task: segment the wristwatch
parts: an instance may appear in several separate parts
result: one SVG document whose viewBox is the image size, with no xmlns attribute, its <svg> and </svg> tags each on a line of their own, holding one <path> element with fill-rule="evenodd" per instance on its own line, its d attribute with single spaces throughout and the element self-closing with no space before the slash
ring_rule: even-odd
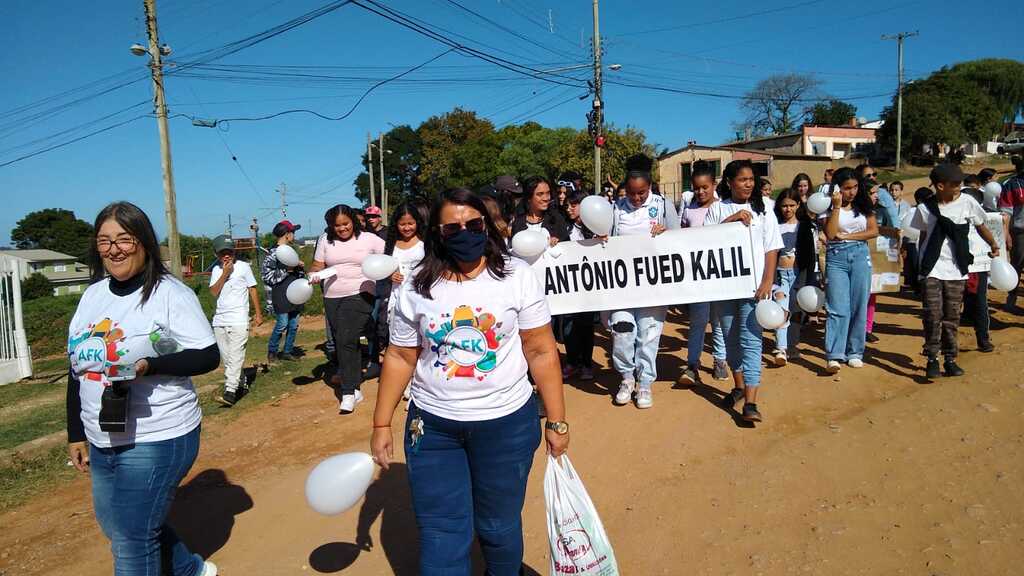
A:
<svg viewBox="0 0 1024 576">
<path fill-rule="evenodd" d="M 568 434 L 569 430 L 569 426 L 567 422 L 563 421 L 547 421 L 545 424 L 545 428 L 553 431 L 560 435 L 564 435 Z"/>
</svg>

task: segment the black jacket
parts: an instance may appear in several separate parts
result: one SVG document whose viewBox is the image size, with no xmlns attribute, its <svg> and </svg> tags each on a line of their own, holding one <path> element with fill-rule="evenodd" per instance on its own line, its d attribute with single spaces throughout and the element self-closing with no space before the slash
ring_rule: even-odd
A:
<svg viewBox="0 0 1024 576">
<path fill-rule="evenodd" d="M 567 241 L 569 238 L 569 230 L 565 220 L 557 208 L 551 207 L 545 214 L 541 224 L 544 229 L 548 231 L 551 236 L 556 238 L 560 241 Z M 517 211 L 511 226 L 512 236 L 519 232 L 527 229 L 527 218 L 525 208 L 517 209 Z"/>
</svg>

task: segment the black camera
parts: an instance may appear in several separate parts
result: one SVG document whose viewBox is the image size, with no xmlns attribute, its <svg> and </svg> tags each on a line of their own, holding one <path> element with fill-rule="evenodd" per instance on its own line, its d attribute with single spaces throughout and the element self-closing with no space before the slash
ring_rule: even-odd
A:
<svg viewBox="0 0 1024 576">
<path fill-rule="evenodd" d="M 104 389 L 101 398 L 101 406 L 99 416 L 99 425 L 101 430 L 105 432 L 125 432 L 127 424 L 130 394 L 130 387 L 127 382 L 115 381 Z"/>
</svg>

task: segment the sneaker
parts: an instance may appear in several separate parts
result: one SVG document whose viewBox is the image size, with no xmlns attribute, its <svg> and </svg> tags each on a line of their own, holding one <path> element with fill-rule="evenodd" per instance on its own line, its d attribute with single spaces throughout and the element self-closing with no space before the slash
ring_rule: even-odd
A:
<svg viewBox="0 0 1024 576">
<path fill-rule="evenodd" d="M 744 389 L 738 388 L 733 388 L 730 393 L 723 397 L 722 401 L 722 406 L 728 409 L 732 408 L 739 402 L 745 398 L 745 393 Z"/>
<path fill-rule="evenodd" d="M 725 360 L 715 359 L 713 367 L 713 379 L 721 381 L 729 378 L 727 362 Z"/>
<path fill-rule="evenodd" d="M 217 576 L 218 570 L 217 566 L 213 562 L 205 561 L 201 572 L 198 576 Z"/>
<path fill-rule="evenodd" d="M 618 391 L 615 396 L 614 403 L 618 405 L 625 405 L 629 403 L 632 397 L 636 387 L 635 381 L 631 380 L 623 380 Z"/>
<path fill-rule="evenodd" d="M 864 364 L 861 358 L 850 358 L 847 363 L 849 367 L 854 368 L 863 368 Z"/>
<path fill-rule="evenodd" d="M 284 352 L 277 355 L 277 360 L 283 362 L 292 362 L 298 359 L 290 353 Z"/>
<path fill-rule="evenodd" d="M 277 362 L 278 358 L 278 354 L 274 352 L 268 352 L 267 357 L 267 364 L 270 365 L 275 365 Z"/>
<path fill-rule="evenodd" d="M 787 351 L 787 357 L 795 360 L 801 358 L 801 351 L 797 348 L 792 348 Z"/>
<path fill-rule="evenodd" d="M 940 376 L 940 366 L 939 362 L 937 358 L 929 358 L 927 362 L 926 369 L 926 377 L 929 379 L 934 379 Z"/>
<path fill-rule="evenodd" d="M 875 343 L 879 341 L 879 337 L 871 332 L 867 332 L 865 338 L 866 342 L 871 343 Z"/>
<path fill-rule="evenodd" d="M 221 396 L 216 400 L 221 404 L 226 407 L 230 407 L 234 406 L 237 401 L 237 395 L 236 391 L 225 390 Z"/>
<path fill-rule="evenodd" d="M 637 392 L 636 397 L 636 407 L 640 409 L 647 409 L 653 407 L 653 399 L 651 387 L 640 387 Z"/>
<path fill-rule="evenodd" d="M 944 370 L 944 376 L 949 377 L 955 377 L 962 376 L 965 374 L 964 370 L 957 365 L 954 359 L 946 359 L 943 366 Z"/>
<path fill-rule="evenodd" d="M 594 380 L 594 374 L 592 368 L 588 366 L 585 366 L 580 369 L 579 379 L 583 381 L 590 381 Z"/>
<path fill-rule="evenodd" d="M 571 378 L 575 375 L 577 370 L 575 366 L 570 365 L 566 365 L 562 367 L 562 377 L 564 381 Z"/>
<path fill-rule="evenodd" d="M 758 411 L 756 403 L 745 403 L 742 410 L 742 419 L 748 422 L 762 422 L 762 414 Z"/>
<path fill-rule="evenodd" d="M 995 349 L 993 344 L 989 341 L 985 341 L 978 344 L 977 349 L 979 352 L 988 353 L 993 352 Z"/>
<path fill-rule="evenodd" d="M 785 350 L 777 349 L 774 352 L 774 365 L 777 367 L 782 367 L 786 365 L 788 360 L 787 354 Z"/>
<path fill-rule="evenodd" d="M 836 360 L 829 360 L 827 363 L 826 369 L 829 374 L 837 374 L 841 368 L 841 364 Z"/>
<path fill-rule="evenodd" d="M 339 406 L 339 414 L 349 414 L 355 411 L 355 407 L 358 403 L 362 402 L 364 398 L 362 393 L 358 389 L 352 394 L 347 394 L 343 396 Z"/>
<path fill-rule="evenodd" d="M 697 374 L 697 368 L 693 366 L 687 366 L 679 377 L 678 382 L 680 385 L 691 386 L 699 382 L 699 377 Z"/>
<path fill-rule="evenodd" d="M 362 377 L 364 381 L 371 380 L 380 376 L 381 372 L 381 367 L 380 363 L 370 362 L 364 372 Z"/>
</svg>

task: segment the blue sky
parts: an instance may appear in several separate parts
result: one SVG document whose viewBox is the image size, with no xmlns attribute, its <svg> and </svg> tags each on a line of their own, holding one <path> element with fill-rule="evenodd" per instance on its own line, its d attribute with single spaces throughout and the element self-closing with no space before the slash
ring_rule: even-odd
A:
<svg viewBox="0 0 1024 576">
<path fill-rule="evenodd" d="M 600 13 L 606 64 L 621 64 L 622 70 L 606 72 L 606 119 L 616 125 L 641 128 L 658 147 L 681 147 L 689 139 L 712 145 L 732 138 L 731 124 L 740 118 L 736 99 L 759 79 L 776 72 L 814 72 L 824 83 L 824 91 L 857 104 L 859 116 L 876 117 L 895 87 L 896 45 L 880 35 L 918 29 L 922 35 L 907 41 L 905 63 L 909 78 L 921 77 L 946 64 L 986 57 L 1024 58 L 1018 35 L 997 33 L 997 22 L 1020 22 L 1024 9 L 1018 0 L 993 0 L 973 12 L 953 1 L 864 0 L 856 3 L 821 0 L 654 2 L 603 0 Z M 575 99 L 583 90 L 521 76 L 465 55 L 448 54 L 400 82 L 379 87 L 345 120 L 334 122 L 297 114 L 259 122 L 230 122 L 216 129 L 194 127 L 187 117 L 173 118 L 170 125 L 180 227 L 183 233 L 213 235 L 224 231 L 231 213 L 237 235 L 244 235 L 254 215 L 265 232 L 280 218 L 278 184 L 287 182 L 290 220 L 319 229 L 326 207 L 353 199 L 352 186 L 368 132 L 388 131 L 390 124 L 412 124 L 459 106 L 477 111 L 499 125 L 533 120 L 549 126 L 584 127 L 589 102 Z M 102 86 L 146 73 L 145 59 L 129 54 L 132 42 L 146 42 L 141 1 L 57 3 L 11 0 L 0 5 L 0 164 L 63 139 L 34 141 L 103 117 L 65 139 L 151 112 L 151 84 L 145 79 L 40 118 L 9 111 L 120 73 Z M 443 52 L 446 47 L 351 4 L 265 42 L 165 81 L 171 113 L 210 119 L 260 116 L 304 107 L 332 117 L 345 113 L 373 80 L 396 74 Z M 0 168 L 0 190 L 6 209 L 0 212 L 0 245 L 9 242 L 9 230 L 29 211 L 60 206 L 89 221 L 108 202 L 124 198 L 143 206 L 163 235 L 163 196 L 156 120 L 143 118 L 85 140 Z M 447 0 L 387 0 L 384 4 L 419 19 L 461 43 L 540 71 L 588 62 L 592 3 L 584 0 L 460 0 L 460 4 L 499 24 L 503 29 L 478 19 Z M 190 56 L 272 27 L 322 5 L 327 0 L 158 0 L 161 39 L 174 49 L 170 62 L 188 62 Z M 241 80 L 237 75 L 241 65 L 317 67 L 293 70 L 334 79 Z M 716 94 L 726 97 L 696 96 L 617 86 L 613 81 Z M 956 14 L 981 26 L 957 31 L 949 23 Z M 570 71 L 565 76 L 587 77 L 588 71 Z M 96 89 L 79 89 L 73 95 L 91 95 Z"/>
</svg>

